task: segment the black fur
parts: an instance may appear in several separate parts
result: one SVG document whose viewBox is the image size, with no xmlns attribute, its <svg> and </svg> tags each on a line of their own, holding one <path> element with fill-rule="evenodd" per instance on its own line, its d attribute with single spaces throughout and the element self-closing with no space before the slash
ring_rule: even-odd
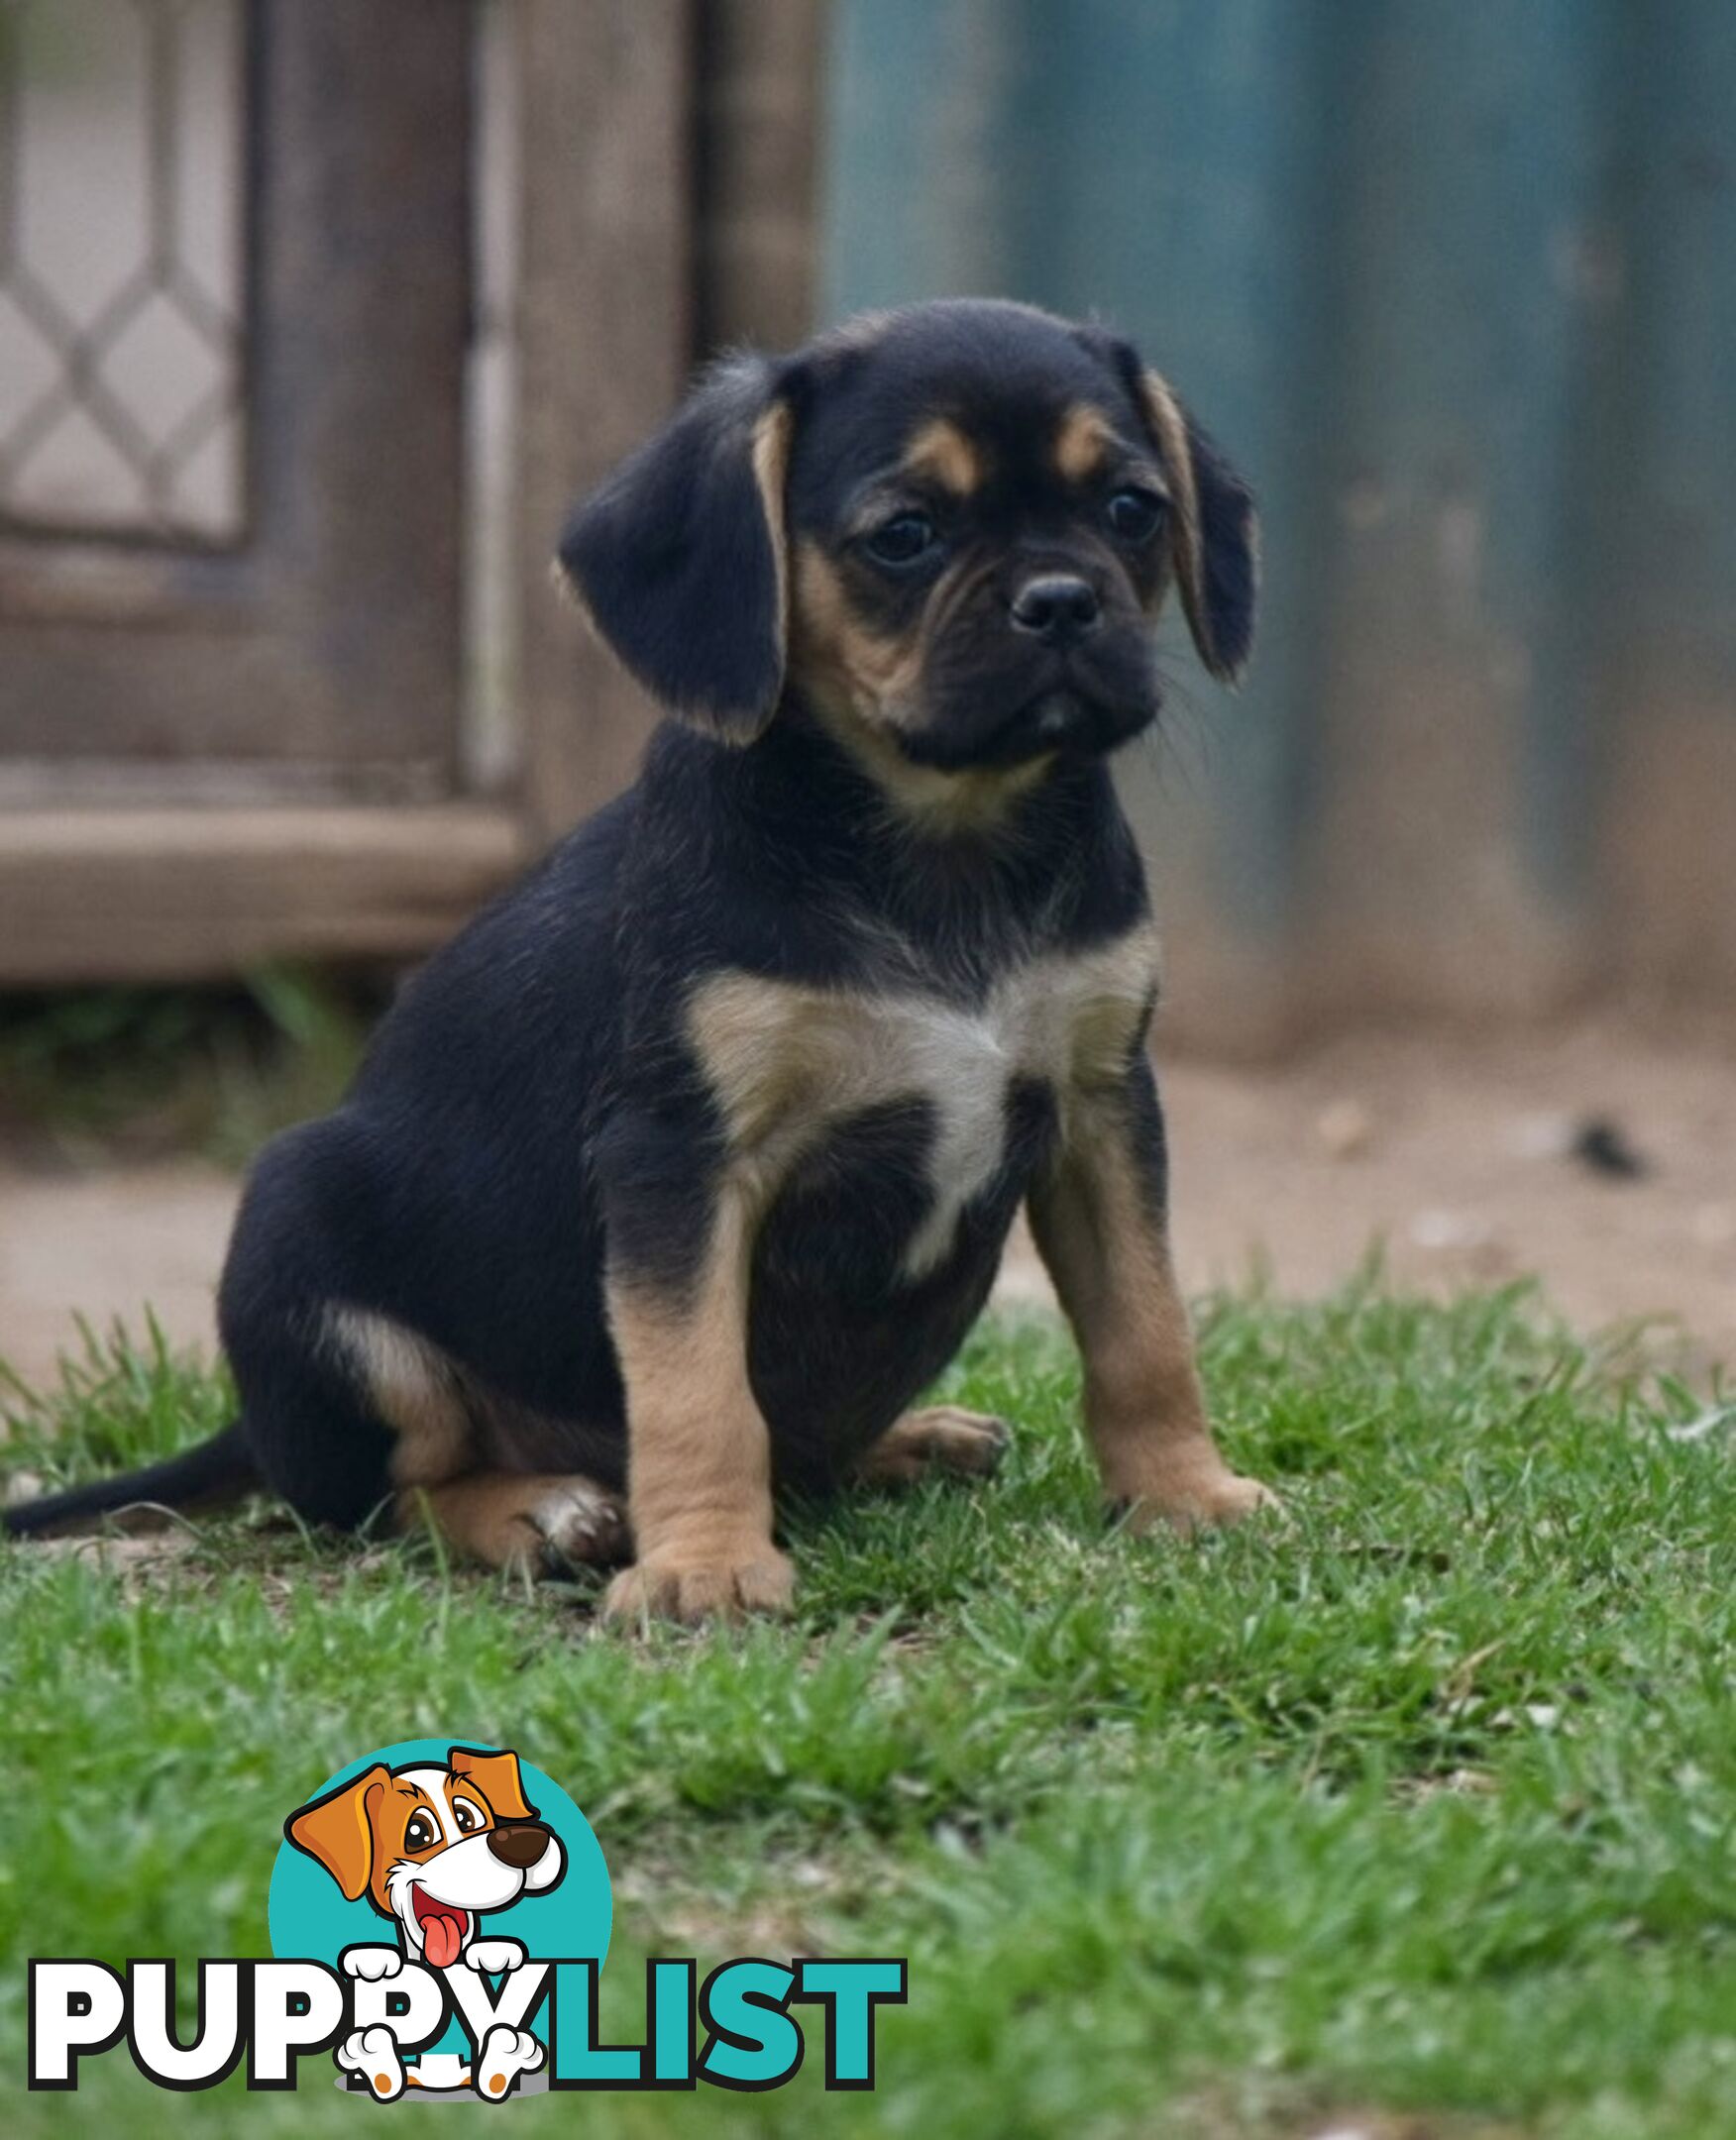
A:
<svg viewBox="0 0 1736 2140">
<path fill-rule="evenodd" d="M 722 1156 L 722 1125 L 686 1034 L 695 985 L 724 970 L 874 992 L 890 945 L 914 985 L 974 1005 L 1018 962 L 1117 938 L 1145 913 L 1143 874 L 1103 755 L 1155 712 L 1147 560 L 1118 555 L 1095 497 L 1062 498 L 1028 450 L 1057 411 L 1091 398 L 1126 440 L 1131 467 L 1148 451 L 1136 398 L 1114 361 L 1081 332 L 1019 306 L 919 307 L 871 337 L 833 337 L 792 364 L 740 364 L 717 375 L 571 523 L 561 550 L 605 638 L 687 724 L 665 723 L 632 790 L 582 825 L 406 985 L 340 1109 L 275 1140 L 258 1164 L 244 1199 L 219 1296 L 222 1338 L 242 1395 L 243 1421 L 186 1479 L 259 1477 L 310 1520 L 359 1527 L 388 1498 L 391 1439 L 327 1331 L 333 1307 L 376 1313 L 438 1346 L 477 1413 L 511 1441 L 510 1468 L 625 1478 L 624 1389 L 604 1311 L 604 1264 L 678 1290 L 694 1269 Z M 987 1296 L 1009 1227 L 1055 1134 L 1054 1096 L 1031 1081 L 1013 1086 L 999 1172 L 965 1212 L 949 1255 L 920 1281 L 901 1276 L 900 1255 L 931 1196 L 923 1166 L 935 1128 L 920 1101 L 862 1113 L 803 1159 L 772 1208 L 754 1249 L 748 1363 L 783 1482 L 822 1488 L 905 1409 L 952 1354 Z M 795 431 L 786 499 L 793 538 L 821 544 L 866 628 L 925 633 L 920 729 L 905 740 L 912 765 L 981 768 L 1035 754 L 1029 708 L 1061 702 L 1069 725 L 992 828 L 925 831 L 897 821 L 871 772 L 786 681 L 773 529 L 752 466 L 753 428 L 782 395 Z M 927 602 L 920 576 L 877 577 L 852 532 L 903 439 L 925 412 L 969 417 L 995 448 L 995 478 L 969 506 L 949 504 L 941 559 L 958 592 Z M 1105 598 L 1104 633 L 1076 662 L 1013 640 L 1005 610 L 1018 575 L 1058 563 L 1092 574 Z M 1245 653 L 1251 591 L 1246 492 L 1201 445 L 1197 460 L 1219 654 Z M 14 1533 L 167 1494 L 160 1472 L 8 1514 Z M 1161 1122 L 1142 1054 L 1128 1075 L 1146 1164 L 1161 1177 Z"/>
<path fill-rule="evenodd" d="M 777 556 L 752 459 L 756 425 L 772 406 L 774 368 L 763 360 L 744 360 L 715 372 L 666 430 L 637 453 L 573 516 L 560 543 L 560 561 L 602 634 L 641 683 L 660 702 L 733 740 L 751 739 L 774 710 L 783 682 L 784 652 Z"/>
</svg>

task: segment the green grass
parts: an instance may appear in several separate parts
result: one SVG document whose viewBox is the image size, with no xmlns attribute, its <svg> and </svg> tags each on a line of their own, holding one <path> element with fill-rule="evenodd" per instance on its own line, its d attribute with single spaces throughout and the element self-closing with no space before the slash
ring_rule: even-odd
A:
<svg viewBox="0 0 1736 2140">
<path fill-rule="evenodd" d="M 1320 1309 L 1222 1300 L 1204 1317 L 1206 1374 L 1228 1449 L 1287 1493 L 1289 1522 L 1196 1544 L 1104 1537 L 1074 1424 L 1078 1377 L 1068 1347 L 1042 1326 L 981 1331 L 944 1389 L 1019 1423 L 1016 1450 L 994 1484 L 859 1502 L 794 1527 L 803 1608 L 794 1626 L 637 1641 L 597 1630 L 585 1588 L 526 1590 L 445 1567 L 423 1543 L 351 1553 L 259 1515 L 211 1526 L 164 1571 L 20 1549 L 0 1556 L 0 1656 L 15 1809 L 0 1838 L 0 2010 L 8 2130 L 333 2132 L 370 2113 L 337 2097 L 319 2060 L 294 2098 L 154 2095 L 109 2057 L 73 2098 L 23 2097 L 24 1956 L 264 1953 L 265 1887 L 283 1814 L 346 1758 L 423 1731 L 510 1743 L 565 1781 L 595 1823 L 616 1878 L 619 1934 L 604 1987 L 631 2026 L 641 1951 L 908 1953 L 912 2003 L 883 2020 L 877 2093 L 823 2098 L 809 2076 L 766 2097 L 597 2097 L 516 2104 L 515 2133 L 1023 2136 L 1300 2135 L 1353 2108 L 1418 2114 L 1429 2133 L 1705 2140 L 1736 2133 L 1736 1472 L 1726 1437 L 1672 1438 L 1695 1406 L 1683 1389 L 1624 1384 L 1510 1293 L 1433 1309 L 1361 1289 Z M 13 1403 L 17 1462 L 57 1475 L 192 1438 L 223 1412 L 222 1389 L 155 1344 L 136 1354 L 96 1341 L 57 1396 Z"/>
</svg>

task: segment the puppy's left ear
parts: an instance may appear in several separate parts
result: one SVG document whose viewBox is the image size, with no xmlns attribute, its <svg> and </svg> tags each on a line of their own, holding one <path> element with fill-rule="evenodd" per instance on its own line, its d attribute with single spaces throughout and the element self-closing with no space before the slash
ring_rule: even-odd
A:
<svg viewBox="0 0 1736 2140">
<path fill-rule="evenodd" d="M 1258 568 L 1258 528 L 1251 491 L 1157 372 L 1144 365 L 1131 344 L 1094 326 L 1081 330 L 1081 340 L 1116 373 L 1136 401 L 1169 483 L 1174 517 L 1173 556 L 1183 606 L 1200 659 L 1215 678 L 1233 684 L 1241 679 L 1251 649 Z"/>
<path fill-rule="evenodd" d="M 766 359 L 748 357 L 711 373 L 664 431 L 633 455 L 571 518 L 559 547 L 559 565 L 599 634 L 633 675 L 670 710 L 727 742 L 745 744 L 764 731 L 783 690 L 788 626 L 785 488 L 794 414 L 779 370 Z"/>
<path fill-rule="evenodd" d="M 1171 486 L 1175 518 L 1174 559 L 1183 606 L 1200 658 L 1211 675 L 1226 683 L 1240 682 L 1251 649 L 1258 567 L 1258 530 L 1252 492 L 1156 372 L 1144 367 L 1139 372 L 1138 390 L 1141 408 Z"/>
<path fill-rule="evenodd" d="M 474 1780 L 497 1818 L 505 1822 L 528 1821 L 536 1818 L 536 1811 L 525 1799 L 518 1756 L 510 1751 L 491 1754 L 456 1746 L 449 1751 L 449 1765 L 454 1772 Z"/>
</svg>

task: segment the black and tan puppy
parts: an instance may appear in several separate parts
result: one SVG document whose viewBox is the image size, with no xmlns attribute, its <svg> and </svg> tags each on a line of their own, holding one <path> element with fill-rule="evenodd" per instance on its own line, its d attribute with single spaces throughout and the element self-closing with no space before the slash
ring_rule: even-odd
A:
<svg viewBox="0 0 1736 2140">
<path fill-rule="evenodd" d="M 1245 1516 L 1267 1496 L 1224 1464 L 1210 1437 L 1166 1241 L 1163 1124 L 1145 1047 L 1158 968 L 1142 871 L 1105 761 L 1157 713 L 1156 619 L 1172 580 L 1206 667 L 1233 678 L 1248 653 L 1255 567 L 1250 496 L 1155 374 L 1114 338 L 1014 304 L 955 301 L 857 322 L 787 358 L 729 363 L 571 521 L 560 563 L 599 633 L 670 712 L 634 788 L 580 828 L 416 976 L 380 1031 L 345 1105 L 270 1147 L 247 1192 L 221 1291 L 221 1323 L 244 1413 L 215 1443 L 160 1467 L 10 1513 L 12 1531 L 40 1530 L 138 1501 L 182 1502 L 263 1481 L 315 1523 L 430 1518 L 460 1547 L 498 1563 L 633 1558 L 607 1594 L 611 1612 L 699 1616 L 789 1604 L 792 1569 L 774 1542 L 774 1490 L 992 1461 L 996 1423 L 909 1411 L 978 1316 L 1022 1202 L 1084 1354 L 1086 1425 L 1111 1502 L 1181 1525 Z"/>
</svg>

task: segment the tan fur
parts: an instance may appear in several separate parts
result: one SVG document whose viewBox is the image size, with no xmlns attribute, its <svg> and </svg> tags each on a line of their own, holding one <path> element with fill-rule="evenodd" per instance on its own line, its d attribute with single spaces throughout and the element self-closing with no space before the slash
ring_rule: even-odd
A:
<svg viewBox="0 0 1736 2140">
<path fill-rule="evenodd" d="M 909 1250 L 908 1273 L 917 1277 L 945 1255 L 963 1203 L 984 1186 L 1001 1158 L 1007 1085 L 1014 1074 L 1041 1078 L 1056 1091 L 1065 1115 L 1072 1095 L 1121 1078 L 1158 985 L 1155 930 L 1145 925 L 1088 952 L 1038 956 L 1001 978 L 980 1006 L 967 1007 L 900 986 L 895 948 L 886 955 L 890 978 L 880 988 L 822 988 L 726 973 L 701 984 L 689 1010 L 689 1031 L 726 1124 L 732 1149 L 759 1197 L 769 1202 L 795 1162 L 833 1123 L 884 1104 L 920 1098 L 935 1109 L 937 1132 L 932 1160 L 937 1206 Z"/>
<path fill-rule="evenodd" d="M 1074 403 L 1064 411 L 1057 426 L 1051 452 L 1056 471 L 1067 483 L 1082 484 L 1101 472 L 1116 441 L 1115 430 L 1103 412 L 1089 403 Z"/>
<path fill-rule="evenodd" d="M 718 1195 L 705 1260 L 693 1286 L 678 1290 L 610 1279 L 608 1312 L 626 1390 L 629 1439 L 629 1507 L 638 1559 L 612 1583 L 604 1608 L 615 1618 L 653 1614 L 689 1620 L 788 1607 L 794 1585 L 789 1561 L 773 1546 L 770 1437 L 749 1385 L 746 1358 L 748 1268 L 760 1198 L 732 1177 Z"/>
<path fill-rule="evenodd" d="M 473 1424 L 457 1369 L 437 1347 L 402 1326 L 376 1313 L 339 1305 L 328 1312 L 328 1337 L 346 1358 L 378 1416 L 397 1435 L 389 1466 L 393 1484 L 403 1486 L 445 1479 L 465 1469 L 473 1458 Z"/>
<path fill-rule="evenodd" d="M 793 411 L 781 400 L 768 409 L 755 424 L 751 452 L 751 464 L 761 498 L 774 559 L 777 608 L 776 628 L 781 662 L 787 662 L 788 656 L 791 601 L 785 493 L 794 428 Z"/>
<path fill-rule="evenodd" d="M 474 1474 L 530 1475 L 544 1463 L 544 1452 L 561 1434 L 560 1425 L 490 1388 L 425 1338 L 384 1316 L 340 1305 L 327 1311 L 326 1339 L 356 1377 L 371 1407 L 396 1437 L 388 1467 L 392 1484 L 400 1489 L 432 1485 Z"/>
<path fill-rule="evenodd" d="M 857 1467 L 858 1480 L 869 1485 L 912 1485 L 937 1473 L 958 1477 L 985 1477 L 994 1471 L 1005 1452 L 1010 1433 L 1002 1420 L 951 1406 L 938 1406 L 904 1415 L 866 1453 Z"/>
<path fill-rule="evenodd" d="M 960 498 L 969 498 L 981 485 L 985 472 L 983 452 L 955 423 L 941 416 L 926 421 L 911 438 L 901 458 L 901 468 L 907 476 L 933 483 Z"/>
<path fill-rule="evenodd" d="M 1030 1208 L 1033 1233 L 1076 1337 L 1084 1365 L 1086 1426 L 1107 1494 L 1128 1506 L 1135 1529 L 1161 1517 L 1179 1529 L 1234 1520 L 1273 1501 L 1265 1488 L 1229 1470 L 1217 1449 L 1207 1423 L 1188 1317 L 1174 1277 L 1164 1228 L 1144 1200 L 1123 1098 L 1107 1090 L 1080 1098 L 1054 1170 L 1032 1191 Z"/>
<path fill-rule="evenodd" d="M 829 704 L 814 700 L 815 710 L 826 727 L 874 782 L 897 821 L 925 836 L 947 836 L 969 831 L 991 832 L 1006 819 L 1012 804 L 1043 781 L 1053 762 L 1048 754 L 1007 766 L 948 771 L 913 763 L 884 729 L 837 713 Z"/>
<path fill-rule="evenodd" d="M 1016 800 L 1041 781 L 1050 767 L 1047 756 L 1009 767 L 948 772 L 912 764 L 898 744 L 895 733 L 915 723 L 922 672 L 921 632 L 897 640 L 877 636 L 857 620 L 835 568 L 817 543 L 806 538 L 795 545 L 790 671 L 817 717 L 871 778 L 899 818 L 930 834 L 992 828 Z"/>
<path fill-rule="evenodd" d="M 818 544 L 808 538 L 797 545 L 794 574 L 796 606 L 792 629 L 791 669 L 822 707 L 845 709 L 858 721 L 873 727 L 909 726 L 922 670 L 919 639 L 886 639 L 871 633 L 856 619 L 834 567 Z"/>
<path fill-rule="evenodd" d="M 545 1574 L 566 1565 L 610 1565 L 627 1556 L 628 1537 L 625 1512 L 617 1495 L 582 1475 L 522 1474 L 489 1471 L 404 1488 L 395 1499 L 394 1514 L 400 1531 L 426 1523 L 460 1552 L 490 1566 Z"/>
<path fill-rule="evenodd" d="M 1223 662 L 1217 652 L 1207 604 L 1205 566 L 1196 476 L 1186 420 L 1171 388 L 1158 373 L 1146 369 L 1140 381 L 1145 414 L 1158 443 L 1171 495 L 1174 516 L 1172 558 L 1188 626 L 1204 661 L 1213 674 L 1233 683 L 1241 673 Z M 1248 529 L 1257 567 L 1257 527 Z"/>
</svg>

